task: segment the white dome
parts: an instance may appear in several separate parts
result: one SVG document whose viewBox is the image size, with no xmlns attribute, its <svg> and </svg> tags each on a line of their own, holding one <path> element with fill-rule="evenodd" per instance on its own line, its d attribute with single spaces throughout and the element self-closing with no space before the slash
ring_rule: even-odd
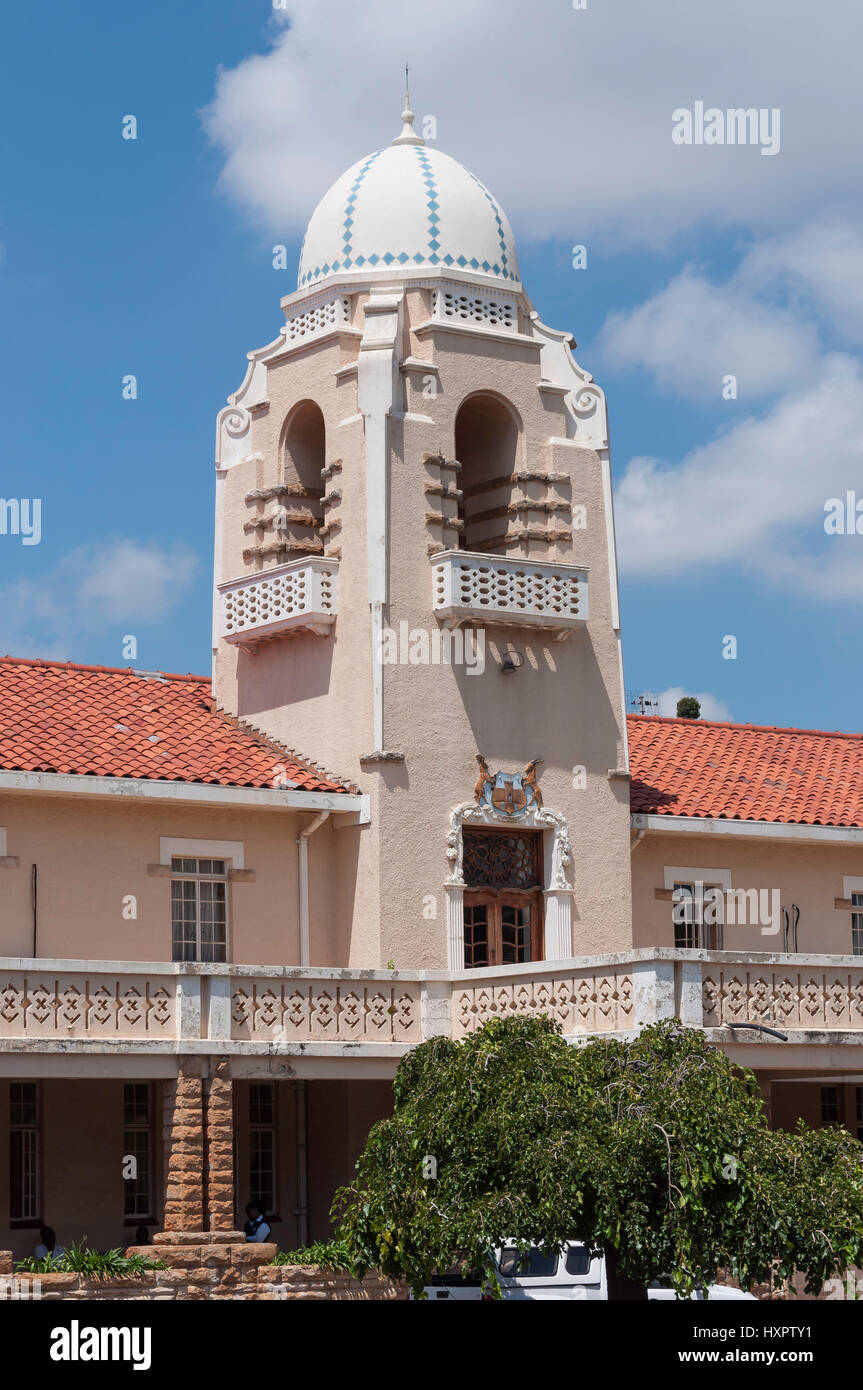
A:
<svg viewBox="0 0 863 1390">
<path fill-rule="evenodd" d="M 311 215 L 300 254 L 298 290 L 304 290 L 333 274 L 422 268 L 453 269 L 518 285 L 519 271 L 516 246 L 507 217 L 487 188 L 456 160 L 422 142 L 407 124 L 400 139 L 357 162 L 334 183 Z"/>
</svg>

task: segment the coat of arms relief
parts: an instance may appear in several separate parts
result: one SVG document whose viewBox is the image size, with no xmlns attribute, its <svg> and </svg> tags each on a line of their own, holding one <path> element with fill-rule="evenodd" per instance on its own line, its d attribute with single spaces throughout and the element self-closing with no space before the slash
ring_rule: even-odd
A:
<svg viewBox="0 0 863 1390">
<path fill-rule="evenodd" d="M 542 794 L 537 779 L 537 770 L 544 760 L 536 758 L 529 762 L 522 773 L 491 772 L 484 756 L 477 753 L 476 758 L 479 768 L 479 776 L 474 790 L 475 802 L 479 805 L 491 806 L 495 811 L 513 818 L 519 817 L 532 808 L 541 810 L 543 803 Z"/>
<path fill-rule="evenodd" d="M 484 755 L 476 754 L 479 771 L 472 800 L 453 807 L 450 816 L 450 827 L 445 850 L 450 869 L 445 883 L 452 887 L 464 886 L 462 825 L 499 826 L 514 822 L 529 828 L 551 832 L 551 849 L 547 887 L 553 890 L 570 890 L 568 871 L 572 856 L 566 819 L 559 812 L 545 806 L 536 775 L 543 761 L 539 758 L 532 759 L 521 772 L 492 772 Z"/>
</svg>

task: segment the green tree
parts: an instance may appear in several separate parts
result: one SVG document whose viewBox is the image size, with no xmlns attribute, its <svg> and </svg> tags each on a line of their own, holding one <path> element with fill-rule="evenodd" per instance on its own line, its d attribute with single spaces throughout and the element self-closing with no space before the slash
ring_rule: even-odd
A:
<svg viewBox="0 0 863 1390">
<path fill-rule="evenodd" d="M 676 711 L 676 717 L 697 720 L 700 716 L 701 709 L 700 702 L 693 696 L 684 696 L 677 702 Z"/>
<path fill-rule="evenodd" d="M 707 1043 L 702 1033 L 670 1020 L 645 1028 L 633 1042 L 595 1039 L 580 1047 L 567 1044 L 550 1018 L 494 1020 L 460 1043 L 441 1037 L 418 1046 L 401 1061 L 394 1083 L 394 1114 L 372 1128 L 353 1184 L 337 1193 L 332 1215 L 356 1273 L 372 1268 L 407 1279 L 417 1294 L 432 1274 L 460 1264 L 482 1272 L 493 1293 L 497 1288 L 491 1251 L 503 1238 L 560 1249 L 566 1239 L 581 1239 L 606 1254 L 610 1297 L 643 1297 L 651 1279 L 668 1275 L 682 1298 L 727 1267 L 744 1285 L 802 1270 L 811 1289 L 863 1259 L 863 1145 L 842 1129 L 770 1131 L 755 1078 Z"/>
</svg>

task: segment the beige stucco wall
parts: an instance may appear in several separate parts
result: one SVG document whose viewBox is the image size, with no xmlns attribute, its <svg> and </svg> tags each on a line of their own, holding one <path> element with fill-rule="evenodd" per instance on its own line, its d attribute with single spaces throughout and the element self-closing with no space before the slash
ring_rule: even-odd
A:
<svg viewBox="0 0 863 1390">
<path fill-rule="evenodd" d="M 651 830 L 632 852 L 634 946 L 673 946 L 672 902 L 655 899 L 655 890 L 664 888 L 664 867 L 730 869 L 732 888 L 778 890 L 781 906 L 799 905 L 798 952 L 851 954 L 851 912 L 834 908 L 834 899 L 843 897 L 843 876 L 863 876 L 863 851 L 859 847 L 818 844 L 803 840 L 787 841 L 687 833 L 676 835 Z M 758 923 L 725 927 L 725 950 L 782 951 L 784 937 L 763 933 Z"/>
<path fill-rule="evenodd" d="M 299 964 L 297 833 L 311 816 L 288 811 L 244 810 L 145 804 L 124 797 L 120 803 L 88 797 L 61 797 L 19 792 L 0 795 L 0 824 L 7 829 L 7 852 L 20 860 L 17 868 L 0 868 L 0 956 L 32 956 L 31 865 L 38 866 L 38 907 L 37 956 L 49 958 L 166 961 L 171 959 L 171 879 L 147 874 L 148 865 L 160 862 L 160 837 L 243 842 L 245 868 L 254 871 L 255 881 L 229 883 L 228 960 L 249 964 Z M 341 884 L 333 859 L 350 875 L 353 844 L 362 832 L 356 829 L 333 830 L 334 816 L 309 841 L 310 872 L 311 964 L 343 965 L 349 915 L 338 899 L 351 896 L 354 883 Z M 137 918 L 123 918 L 124 902 L 129 894 L 137 899 Z"/>
</svg>

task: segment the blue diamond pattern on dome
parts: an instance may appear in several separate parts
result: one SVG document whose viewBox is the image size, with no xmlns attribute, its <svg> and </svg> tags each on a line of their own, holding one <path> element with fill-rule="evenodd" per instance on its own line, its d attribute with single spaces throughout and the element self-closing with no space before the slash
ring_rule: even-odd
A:
<svg viewBox="0 0 863 1390">
<path fill-rule="evenodd" d="M 384 151 L 379 150 L 368 157 L 361 167 L 349 191 L 343 223 L 344 231 L 343 236 L 344 240 L 343 251 L 345 255 L 349 255 L 352 249 L 351 244 L 353 221 L 353 214 L 361 185 L 368 171 Z"/>
<path fill-rule="evenodd" d="M 299 288 L 304 288 L 327 276 L 352 269 L 404 266 L 454 266 L 517 282 L 519 278 L 511 231 L 496 201 L 475 175 L 444 155 L 425 146 L 386 147 L 362 160 L 319 205 L 307 228 L 300 254 Z M 471 216 L 478 230 L 460 255 L 451 250 L 459 220 L 450 222 L 452 199 L 465 196 L 464 184 L 459 194 L 459 180 L 467 176 L 480 191 L 489 209 L 488 215 L 471 206 Z M 400 236 L 399 200 L 413 201 L 413 217 L 420 213 L 425 224 L 425 249 L 407 249 L 413 239 Z M 378 239 L 369 226 L 391 227 L 390 247 L 370 254 L 369 243 Z M 494 263 L 490 261 L 495 241 L 500 249 Z M 409 216 L 401 229 L 416 225 Z M 306 260 L 306 254 L 317 261 L 312 267 Z"/>
<path fill-rule="evenodd" d="M 437 188 L 433 170 L 427 152 L 424 147 L 415 147 L 415 151 L 420 168 L 423 181 L 426 187 L 428 195 L 426 200 L 428 211 L 430 260 L 438 248 L 439 244 L 436 239 L 439 232 L 439 218 L 437 214 L 439 206 Z"/>
<path fill-rule="evenodd" d="M 510 278 L 515 278 L 508 269 L 508 259 L 506 251 L 506 244 L 502 220 L 498 206 L 493 198 L 472 172 L 467 171 L 472 179 L 480 189 L 492 208 L 497 226 L 501 250 L 501 259 L 505 274 Z"/>
</svg>

